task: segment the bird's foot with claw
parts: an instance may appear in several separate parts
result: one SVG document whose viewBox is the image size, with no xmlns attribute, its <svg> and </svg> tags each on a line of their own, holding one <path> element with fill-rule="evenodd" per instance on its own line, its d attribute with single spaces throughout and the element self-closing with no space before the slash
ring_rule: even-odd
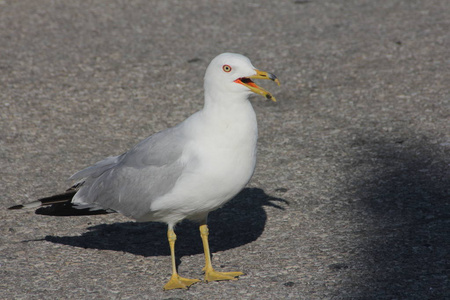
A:
<svg viewBox="0 0 450 300">
<path fill-rule="evenodd" d="M 192 279 L 184 278 L 178 275 L 172 275 L 172 276 L 168 283 L 164 286 L 164 290 L 179 289 L 186 289 L 193 284 L 202 281 L 198 279 Z"/>
<path fill-rule="evenodd" d="M 212 281 L 231 280 L 235 280 L 239 279 L 237 277 L 245 274 L 241 272 L 220 272 L 213 270 L 215 269 L 210 269 L 208 270 L 203 270 L 205 271 L 205 275 L 204 280 L 207 282 Z"/>
</svg>

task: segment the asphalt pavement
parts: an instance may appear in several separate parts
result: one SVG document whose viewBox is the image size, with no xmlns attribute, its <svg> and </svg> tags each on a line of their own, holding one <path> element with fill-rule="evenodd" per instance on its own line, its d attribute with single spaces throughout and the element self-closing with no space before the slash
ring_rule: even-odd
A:
<svg viewBox="0 0 450 300">
<path fill-rule="evenodd" d="M 117 1 L 0 0 L 0 285 L 0 299 L 450 299 L 450 91 L 450 1 L 440 0 L 345 1 L 315 0 L 193 1 Z M 203 106 L 203 74 L 210 60 L 222 52 L 236 52 L 248 56 L 257 68 L 276 74 L 283 85 L 261 82 L 278 100 L 275 104 L 256 95 L 251 98 L 259 123 L 258 164 L 249 186 L 225 206 L 210 215 L 210 239 L 214 264 L 220 271 L 241 271 L 246 274 L 237 281 L 194 284 L 189 290 L 162 291 L 171 271 L 165 224 L 137 223 L 118 214 L 71 217 L 58 217 L 36 214 L 34 210 L 10 211 L 7 207 L 63 191 L 73 183 L 66 179 L 75 172 L 107 156 L 118 155 L 151 134 L 180 122 Z M 184 277 L 201 278 L 204 260 L 197 225 L 185 221 L 176 227 L 179 271 Z"/>
</svg>

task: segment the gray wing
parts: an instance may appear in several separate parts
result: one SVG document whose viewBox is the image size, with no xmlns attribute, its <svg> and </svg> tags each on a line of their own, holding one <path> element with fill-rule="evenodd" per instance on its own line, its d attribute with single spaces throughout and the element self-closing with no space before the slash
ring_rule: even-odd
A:
<svg viewBox="0 0 450 300">
<path fill-rule="evenodd" d="M 186 140 L 179 125 L 153 135 L 138 144 L 127 152 L 119 156 L 107 158 L 73 175 L 71 179 L 79 180 L 83 183 L 80 189 L 74 197 L 73 203 L 80 208 L 90 207 L 94 208 L 112 209 L 132 218 L 138 219 L 150 211 L 151 201 L 169 192 L 173 187 L 183 172 L 184 166 L 180 160 Z"/>
</svg>

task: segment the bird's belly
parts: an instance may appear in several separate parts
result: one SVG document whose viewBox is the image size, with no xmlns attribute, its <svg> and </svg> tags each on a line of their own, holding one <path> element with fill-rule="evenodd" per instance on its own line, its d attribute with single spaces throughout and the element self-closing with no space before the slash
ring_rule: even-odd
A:
<svg viewBox="0 0 450 300">
<path fill-rule="evenodd" d="M 216 151 L 214 156 L 204 160 L 199 169 L 200 173 L 205 174 L 198 177 L 206 177 L 207 181 L 202 178 L 197 178 L 198 186 L 202 187 L 206 190 L 210 190 L 209 194 L 212 199 L 214 196 L 228 198 L 223 201 L 228 200 L 240 191 L 247 183 L 250 179 L 254 171 L 256 159 L 255 153 L 250 151 L 246 153 L 236 153 L 232 151 Z M 210 187 L 206 186 L 209 182 Z"/>
<path fill-rule="evenodd" d="M 233 147 L 228 147 L 220 149 L 211 149 L 205 148 L 201 149 L 202 154 L 195 157 L 202 157 L 193 163 L 179 179 L 171 192 L 154 201 L 151 206 L 152 214 L 152 218 L 165 222 L 171 223 L 175 223 L 185 218 L 200 218 L 207 215 L 207 213 L 216 209 L 223 205 L 238 193 L 249 181 L 254 171 L 256 159 L 256 151 L 255 146 L 249 143 L 249 147 L 241 149 Z"/>
</svg>

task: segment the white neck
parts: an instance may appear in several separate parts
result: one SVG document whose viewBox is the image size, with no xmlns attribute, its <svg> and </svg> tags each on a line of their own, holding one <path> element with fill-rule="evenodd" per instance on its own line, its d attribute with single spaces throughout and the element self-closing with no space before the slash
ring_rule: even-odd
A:
<svg viewBox="0 0 450 300">
<path fill-rule="evenodd" d="M 257 131 L 257 122 L 255 113 L 251 104 L 248 100 L 248 95 L 244 94 L 230 93 L 216 93 L 212 94 L 205 90 L 205 102 L 203 110 L 200 113 L 203 120 L 203 130 L 209 132 L 209 134 L 214 135 L 216 140 L 222 140 L 223 143 L 230 143 L 230 147 L 234 142 L 241 143 L 243 142 L 252 144 L 256 147 Z"/>
</svg>

